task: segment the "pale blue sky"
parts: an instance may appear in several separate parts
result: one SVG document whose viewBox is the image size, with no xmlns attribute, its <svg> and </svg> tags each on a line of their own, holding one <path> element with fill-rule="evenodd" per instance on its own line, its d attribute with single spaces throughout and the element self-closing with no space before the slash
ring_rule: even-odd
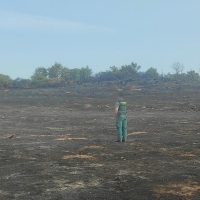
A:
<svg viewBox="0 0 200 200">
<path fill-rule="evenodd" d="M 172 71 L 171 66 L 174 62 L 179 62 L 185 66 L 185 72 L 193 69 L 199 73 L 200 65 L 200 0 L 0 0 L 0 73 L 9 75 L 13 78 L 21 77 L 24 78 L 29 78 L 37 67 L 43 67 L 47 68 L 58 62 L 69 68 L 80 68 L 88 65 L 95 72 L 104 71 L 114 65 L 119 67 L 134 62 L 142 66 L 141 71 L 145 71 L 151 67 L 157 68 L 160 73 Z"/>
</svg>

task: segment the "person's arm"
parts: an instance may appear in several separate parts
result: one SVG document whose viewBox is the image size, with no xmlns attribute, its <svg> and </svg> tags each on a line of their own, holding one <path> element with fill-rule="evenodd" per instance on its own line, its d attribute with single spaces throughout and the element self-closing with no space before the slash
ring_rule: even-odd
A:
<svg viewBox="0 0 200 200">
<path fill-rule="evenodd" d="M 118 111 L 118 107 L 115 107 L 114 113 L 115 115 L 115 117 L 117 117 Z"/>
<path fill-rule="evenodd" d="M 115 118 L 117 118 L 119 107 L 119 102 L 116 102 L 114 112 Z"/>
</svg>

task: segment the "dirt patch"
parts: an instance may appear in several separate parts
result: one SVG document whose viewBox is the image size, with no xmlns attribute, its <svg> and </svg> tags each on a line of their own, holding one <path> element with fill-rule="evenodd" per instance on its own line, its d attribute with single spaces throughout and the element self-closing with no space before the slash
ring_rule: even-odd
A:
<svg viewBox="0 0 200 200">
<path fill-rule="evenodd" d="M 93 160 L 96 158 L 94 156 L 86 155 L 67 155 L 65 156 L 64 156 L 61 158 L 65 160 L 70 159 L 86 159 Z"/>
<path fill-rule="evenodd" d="M 90 104 L 85 104 L 85 106 L 84 104 L 85 108 L 92 108 L 92 105 Z"/>
<path fill-rule="evenodd" d="M 129 133 L 128 136 L 130 136 L 142 134 L 146 134 L 148 132 L 132 132 L 134 133 Z"/>
<path fill-rule="evenodd" d="M 30 137 L 53 137 L 53 135 L 30 135 Z"/>
<path fill-rule="evenodd" d="M 95 150 L 100 150 L 105 149 L 105 147 L 99 146 L 86 146 L 78 150 L 82 151 L 91 149 L 93 150 L 97 149 Z"/>
<path fill-rule="evenodd" d="M 181 157 L 194 157 L 197 156 L 191 153 L 188 153 L 186 154 L 181 154 Z"/>
<path fill-rule="evenodd" d="M 189 200 L 197 193 L 200 192 L 200 184 L 199 184 L 196 182 L 191 182 L 189 183 L 181 183 L 173 184 L 175 183 L 164 185 L 159 186 L 153 191 L 157 194 L 155 195 L 160 198 L 161 197 L 166 195 L 177 196 L 177 198 L 181 198 L 180 197 L 184 199 Z"/>
<path fill-rule="evenodd" d="M 99 146 L 90 146 L 86 148 L 91 149 L 97 149 L 102 150 L 100 149 L 105 149 L 105 147 Z"/>
<path fill-rule="evenodd" d="M 70 191 L 74 190 L 76 191 L 78 189 L 84 189 L 90 187 L 96 187 L 100 186 L 100 184 L 98 180 L 93 180 L 87 183 L 83 182 L 84 181 L 79 181 L 72 183 L 67 183 L 67 181 L 65 180 L 54 180 L 54 182 L 56 185 L 56 189 L 52 190 L 51 188 L 51 190 L 47 190 L 47 191 L 51 191 L 51 192 L 59 190 L 59 191 L 63 191 L 67 190 Z"/>
<path fill-rule="evenodd" d="M 59 141 L 72 140 L 86 140 L 86 138 L 80 138 L 66 137 L 62 137 L 60 138 L 54 139 Z"/>
</svg>

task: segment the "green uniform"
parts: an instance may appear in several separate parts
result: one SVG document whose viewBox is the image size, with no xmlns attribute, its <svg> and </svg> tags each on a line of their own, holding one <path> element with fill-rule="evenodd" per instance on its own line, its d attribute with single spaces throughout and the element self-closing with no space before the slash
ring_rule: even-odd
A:
<svg viewBox="0 0 200 200">
<path fill-rule="evenodd" d="M 116 119 L 117 136 L 118 137 L 117 140 L 119 142 L 125 142 L 127 138 L 127 113 L 126 115 L 127 111 L 127 103 L 123 100 L 119 100 L 121 101 L 116 102 L 115 107 L 118 108 L 118 113 Z"/>
</svg>

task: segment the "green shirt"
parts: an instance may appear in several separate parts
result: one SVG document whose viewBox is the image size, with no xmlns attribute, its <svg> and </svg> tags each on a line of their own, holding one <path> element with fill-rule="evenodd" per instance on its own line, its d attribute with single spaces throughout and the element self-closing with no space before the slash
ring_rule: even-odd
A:
<svg viewBox="0 0 200 200">
<path fill-rule="evenodd" d="M 126 101 L 122 100 L 120 100 L 115 103 L 115 107 L 119 109 L 118 110 L 119 115 L 126 115 L 127 111 L 127 105 Z"/>
</svg>

